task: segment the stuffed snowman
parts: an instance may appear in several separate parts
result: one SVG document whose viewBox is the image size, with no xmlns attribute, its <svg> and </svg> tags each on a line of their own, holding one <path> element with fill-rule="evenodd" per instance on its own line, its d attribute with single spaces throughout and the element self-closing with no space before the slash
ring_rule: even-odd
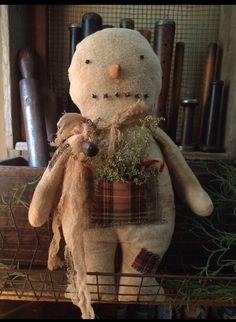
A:
<svg viewBox="0 0 236 322">
<path fill-rule="evenodd" d="M 63 260 L 58 257 L 61 234 L 61 227 L 66 246 L 64 259 L 69 267 L 68 280 L 68 291 L 74 304 L 80 307 L 83 318 L 95 318 L 91 302 L 99 300 L 115 300 L 118 293 L 118 301 L 160 301 L 164 299 L 164 291 L 151 274 L 157 273 L 159 264 L 170 244 L 174 228 L 175 218 L 174 189 L 178 196 L 195 213 L 201 216 L 211 215 L 213 208 L 212 202 L 189 167 L 178 148 L 168 136 L 158 125 L 159 120 L 155 118 L 155 104 L 160 93 L 162 74 L 159 59 L 146 39 L 137 31 L 120 28 L 109 28 L 97 32 L 87 37 L 77 45 L 69 70 L 70 96 L 82 114 L 66 113 L 58 123 L 58 131 L 55 143 L 57 149 L 35 190 L 29 211 L 29 221 L 33 227 L 44 225 L 51 213 L 53 220 L 53 229 L 54 235 L 49 251 L 48 266 L 51 270 L 63 265 Z M 117 293 L 114 282 L 115 257 L 118 243 L 122 249 L 121 276 Z M 89 154 L 85 147 L 98 147 L 98 153 Z M 87 272 L 105 273 L 98 276 L 99 291 L 96 285 L 97 277 Z"/>
</svg>

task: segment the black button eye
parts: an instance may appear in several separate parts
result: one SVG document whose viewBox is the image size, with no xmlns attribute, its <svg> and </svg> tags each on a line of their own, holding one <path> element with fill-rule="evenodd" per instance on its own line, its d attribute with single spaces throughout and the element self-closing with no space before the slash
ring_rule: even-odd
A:
<svg viewBox="0 0 236 322">
<path fill-rule="evenodd" d="M 140 59 L 143 60 L 144 59 L 144 55 L 140 55 Z"/>
<path fill-rule="evenodd" d="M 89 59 L 86 59 L 85 63 L 88 64 L 91 62 Z"/>
</svg>

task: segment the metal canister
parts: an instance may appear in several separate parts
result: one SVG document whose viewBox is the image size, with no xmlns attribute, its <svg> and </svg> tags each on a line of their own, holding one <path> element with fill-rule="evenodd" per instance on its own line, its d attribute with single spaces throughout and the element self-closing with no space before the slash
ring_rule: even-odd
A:
<svg viewBox="0 0 236 322">
<path fill-rule="evenodd" d="M 224 307 L 220 308 L 218 312 L 220 320 L 221 319 L 236 319 L 236 308 L 234 307 Z"/>
<path fill-rule="evenodd" d="M 209 110 L 207 117 L 207 122 L 206 126 L 205 137 L 203 138 L 204 144 L 201 148 L 202 151 L 207 152 L 221 152 L 222 148 L 218 145 L 217 138 L 217 134 L 222 132 L 221 130 L 222 126 L 220 120 L 220 113 L 222 104 L 222 97 L 224 82 L 220 80 L 211 83 L 211 92 Z"/>
<path fill-rule="evenodd" d="M 155 305 L 143 304 L 137 304 L 129 307 L 127 313 L 127 317 L 125 318 L 136 319 L 154 319 L 155 317 L 156 306 Z"/>
<path fill-rule="evenodd" d="M 97 31 L 102 29 L 102 17 L 98 14 L 94 12 L 87 12 L 89 13 L 85 13 L 82 18 L 82 32 L 83 38 L 84 38 L 96 32 Z"/>
<path fill-rule="evenodd" d="M 208 319 L 208 315 L 209 311 L 208 307 L 195 305 L 186 305 L 188 306 L 184 306 L 183 311 L 183 319 Z"/>
<path fill-rule="evenodd" d="M 70 38 L 69 43 L 70 44 L 69 49 L 69 64 L 70 64 L 74 53 L 76 49 L 76 45 L 82 40 L 82 28 L 80 24 L 76 23 L 71 23 L 68 28 L 69 30 L 69 34 Z"/>
<path fill-rule="evenodd" d="M 159 319 L 172 319 L 173 317 L 173 308 L 171 304 L 167 304 L 165 305 L 158 305 L 157 307 L 156 318 Z"/>
<path fill-rule="evenodd" d="M 127 317 L 127 309 L 128 305 L 126 304 L 122 304 L 118 306 L 117 311 L 116 319 L 126 319 Z"/>
<path fill-rule="evenodd" d="M 132 19 L 128 18 L 123 18 L 125 19 L 121 19 L 119 24 L 120 28 L 123 28 L 134 29 L 134 21 Z"/>
</svg>

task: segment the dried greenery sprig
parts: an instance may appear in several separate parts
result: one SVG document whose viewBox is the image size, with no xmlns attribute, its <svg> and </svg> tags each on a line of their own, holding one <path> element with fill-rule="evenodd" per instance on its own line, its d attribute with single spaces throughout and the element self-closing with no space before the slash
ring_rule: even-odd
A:
<svg viewBox="0 0 236 322">
<path fill-rule="evenodd" d="M 120 137 L 118 141 L 112 158 L 107 158 L 107 146 L 102 142 L 98 142 L 100 151 L 97 156 L 87 161 L 87 165 L 93 168 L 93 170 L 98 180 L 106 180 L 110 182 L 130 182 L 139 185 L 145 183 L 149 177 L 157 176 L 157 171 L 155 167 L 145 168 L 142 163 L 148 158 L 148 154 L 151 134 L 150 128 L 159 126 L 160 119 L 154 117 L 149 115 L 144 118 L 139 120 L 137 124 L 126 130 L 125 133 L 120 133 Z"/>
<path fill-rule="evenodd" d="M 212 170 L 207 168 L 208 173 L 212 175 L 211 184 L 207 189 L 215 205 L 213 206 L 223 208 L 223 207 L 232 208 L 234 215 L 236 212 L 236 166 L 225 161 L 219 161 L 216 169 Z"/>
<path fill-rule="evenodd" d="M 22 207 L 23 207 L 27 209 L 29 208 L 29 202 L 25 201 L 24 194 L 29 186 L 35 185 L 40 179 L 42 175 L 43 171 L 32 178 L 32 180 L 24 183 L 18 187 L 12 189 L 12 193 L 9 195 L 7 199 L 2 196 L 1 197 L 0 212 L 1 210 L 6 211 L 8 211 L 9 217 L 12 221 L 14 225 L 16 228 L 16 224 L 14 215 L 13 208 Z M 0 281 L 2 282 L 9 278 L 12 282 L 16 279 L 25 278 L 26 276 L 25 272 L 20 271 L 19 262 L 17 262 L 15 266 L 11 264 L 11 267 L 9 267 L 3 263 L 0 262 Z M 17 239 L 19 243 L 19 234 L 17 230 Z M 16 269 L 13 272 L 12 269 Z"/>
<path fill-rule="evenodd" d="M 42 172 L 42 173 L 37 174 L 33 179 L 32 177 L 32 181 L 28 182 L 27 182 L 16 188 L 13 188 L 12 191 L 11 195 L 9 196 L 7 200 L 1 195 L 1 199 L 2 203 L 0 205 L 0 210 L 9 208 L 9 206 L 14 207 L 14 206 L 18 206 L 20 205 L 24 207 L 29 208 L 29 203 L 24 200 L 23 195 L 28 187 L 36 184 L 40 179 L 42 175 L 43 171 Z"/>
<path fill-rule="evenodd" d="M 221 281 L 210 279 L 197 278 L 191 279 L 186 277 L 185 279 L 166 279 L 162 285 L 166 290 L 171 289 L 176 291 L 177 295 L 174 296 L 174 300 L 178 298 L 185 304 L 191 301 L 208 300 L 206 301 L 212 300 L 219 299 L 217 300 L 223 303 L 225 302 L 229 303 L 230 302 L 234 303 L 236 295 L 236 281 Z M 170 296 L 170 302 L 173 300 Z"/>
<path fill-rule="evenodd" d="M 204 265 L 194 266 L 192 267 L 198 270 L 198 276 L 216 276 L 220 274 L 229 273 L 234 274 L 236 271 L 236 260 L 233 255 L 236 245 L 236 233 L 231 230 L 218 227 L 216 219 L 220 222 L 222 219 L 220 216 L 223 210 L 224 221 L 229 219 L 226 214 L 234 215 L 236 211 L 236 168 L 233 164 L 226 161 L 221 161 L 216 164 L 212 171 L 206 164 L 201 164 L 205 171 L 211 175 L 211 178 L 208 182 L 206 189 L 213 201 L 215 209 L 213 215 L 209 218 L 196 218 L 188 211 L 181 211 L 179 215 L 183 216 L 183 221 L 178 229 L 189 233 L 197 238 L 208 255 Z"/>
<path fill-rule="evenodd" d="M 199 266 L 194 266 L 192 267 L 198 270 L 197 275 L 202 276 L 216 276 L 220 273 L 224 272 L 224 270 L 230 268 L 236 273 L 236 259 L 229 258 L 232 256 L 232 248 L 236 246 L 236 234 L 234 233 L 219 229 L 214 225 L 210 219 L 204 218 L 195 218 L 189 214 L 185 216 L 182 214 L 184 220 L 179 228 L 185 232 L 187 232 L 199 239 L 199 243 L 203 242 L 202 246 L 205 251 L 209 254 L 206 261 L 205 265 Z"/>
</svg>

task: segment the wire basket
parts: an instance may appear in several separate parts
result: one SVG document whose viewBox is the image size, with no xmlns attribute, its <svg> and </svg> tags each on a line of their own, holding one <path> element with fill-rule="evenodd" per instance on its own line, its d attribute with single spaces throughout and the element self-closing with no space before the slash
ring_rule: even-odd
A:
<svg viewBox="0 0 236 322">
<path fill-rule="evenodd" d="M 32 228 L 28 222 L 28 207 L 35 187 L 44 170 L 43 168 L 34 168 L 22 166 L 0 166 L 0 192 L 1 196 L 0 215 L 0 299 L 5 299 L 31 301 L 52 301 L 65 302 L 70 301 L 70 296 L 67 292 L 67 284 L 66 267 L 50 272 L 47 267 L 48 249 L 52 238 L 51 221 L 39 228 Z M 192 271 L 192 264 L 204 259 L 204 254 L 201 250 L 202 245 L 198 239 L 192 240 L 187 234 L 183 235 L 178 229 L 178 212 L 177 215 L 176 228 L 171 245 L 160 265 L 158 274 L 122 274 L 118 272 L 114 273 L 88 272 L 88 275 L 95 275 L 91 294 L 93 303 L 119 303 L 119 297 L 120 276 L 131 276 L 134 282 L 130 287 L 136 287 L 137 291 L 133 303 L 155 304 L 162 303 L 168 303 L 176 305 L 183 305 L 187 303 L 192 303 L 217 306 L 222 305 L 234 306 L 236 302 L 236 278 L 234 274 L 214 276 L 200 276 Z M 104 285 L 100 280 L 105 276 L 114 276 L 114 292 L 111 300 L 103 300 Z M 150 294 L 145 294 L 145 301 L 141 295 L 144 279 L 150 277 L 154 277 L 160 287 L 156 291 L 156 284 L 150 287 Z M 126 302 L 123 294 L 122 303 L 130 304 L 130 300 Z M 160 296 L 162 287 L 165 292 L 165 297 Z M 206 178 L 204 170 L 198 176 Z M 128 292 L 125 296 L 133 295 Z"/>
</svg>

